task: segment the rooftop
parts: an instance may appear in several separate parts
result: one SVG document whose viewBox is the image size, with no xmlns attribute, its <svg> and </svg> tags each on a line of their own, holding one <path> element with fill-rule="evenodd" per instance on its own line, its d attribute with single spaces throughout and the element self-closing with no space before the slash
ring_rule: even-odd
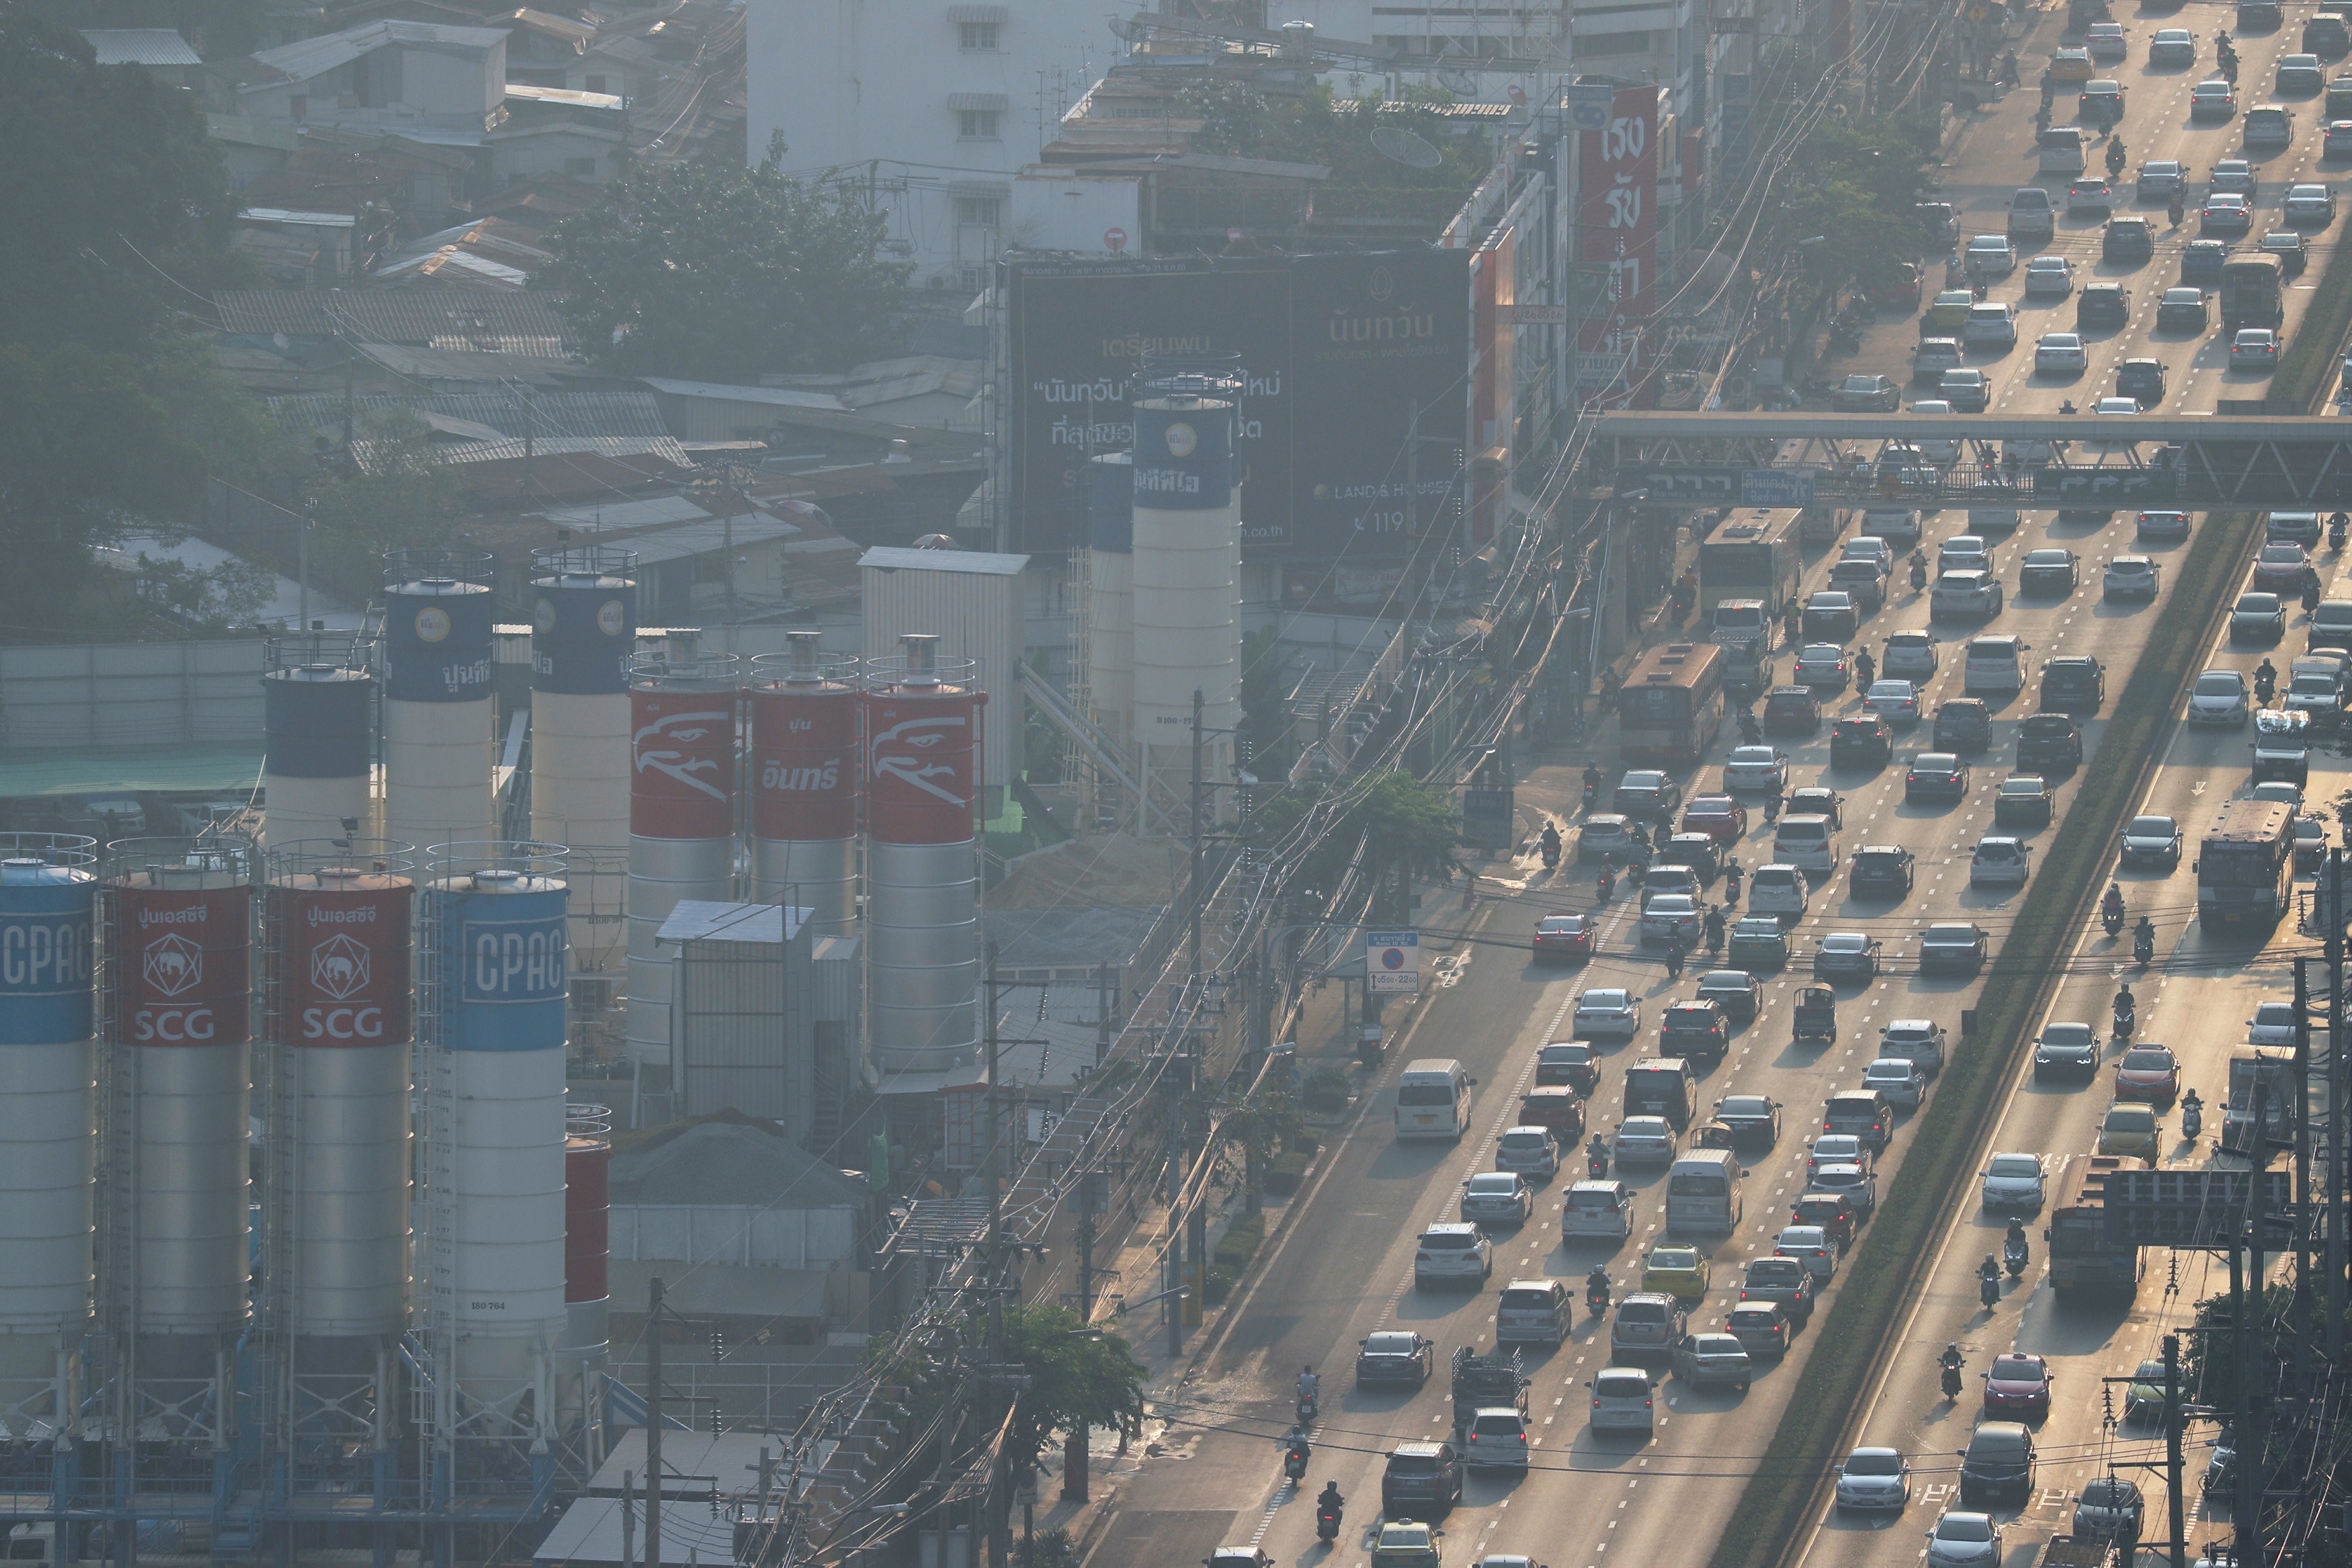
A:
<svg viewBox="0 0 2352 1568">
<path fill-rule="evenodd" d="M 249 59 L 263 69 L 254 83 L 307 81 L 391 44 L 452 53 L 484 53 L 505 43 L 509 29 L 388 20 L 381 20 L 253 53 Z"/>
<path fill-rule="evenodd" d="M 397 289 L 266 289 L 217 291 L 213 299 L 222 331 L 239 334 L 332 337 L 344 334 L 375 341 L 424 347 L 465 348 L 502 347 L 515 351 L 562 354 L 562 324 L 544 297 L 518 291 L 436 287 Z"/>
<path fill-rule="evenodd" d="M 80 29 L 80 34 L 94 48 L 98 65 L 132 64 L 159 68 L 200 66 L 203 59 L 176 29 L 151 27 L 147 28 Z"/>
</svg>

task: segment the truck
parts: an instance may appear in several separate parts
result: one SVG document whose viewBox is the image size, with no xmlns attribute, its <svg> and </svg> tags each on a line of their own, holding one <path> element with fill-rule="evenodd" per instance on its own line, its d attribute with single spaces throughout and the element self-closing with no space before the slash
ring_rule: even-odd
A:
<svg viewBox="0 0 2352 1568">
<path fill-rule="evenodd" d="M 2291 1057 L 2242 1049 L 2231 1060 L 2221 1139 L 2221 1151 L 2263 1161 L 2273 1149 L 2293 1144 L 2294 1104 L 2298 1092 Z M 2257 1147 L 2255 1123 L 2258 1085 L 2262 1101 L 2262 1147 Z"/>
<path fill-rule="evenodd" d="M 1492 1354 L 1480 1356 L 1468 1345 L 1458 1346 L 1452 1356 L 1450 1387 L 1453 1418 L 1457 1432 L 1465 1429 L 1478 1408 L 1517 1407 L 1524 1416 L 1528 1409 L 1528 1388 L 1530 1381 L 1523 1370 L 1520 1354 L 1516 1349 L 1506 1353 L 1498 1347 Z"/>
<path fill-rule="evenodd" d="M 2039 1568 L 2108 1568 L 2117 1561 L 2116 1548 L 2107 1541 L 2059 1533 L 2047 1542 L 2038 1561 Z"/>
<path fill-rule="evenodd" d="M 2244 922 L 2267 926 L 2282 917 L 2289 905 L 2294 857 L 2293 810 L 2284 802 L 2236 798 L 2222 804 L 2211 826 L 2202 835 L 2192 870 L 2198 880 L 2198 920 L 2210 936 L 2222 926 Z"/>
<path fill-rule="evenodd" d="M 2232 333 L 2242 327 L 2281 328 L 2284 316 L 2283 270 L 2276 256 L 2259 253 L 2241 254 L 2231 256 L 2223 265 L 2219 289 L 2224 333 Z"/>
<path fill-rule="evenodd" d="M 1713 608 L 1708 641 L 1724 650 L 1724 689 L 1746 703 L 1764 692 L 1770 680 L 1769 653 L 1774 632 L 1774 623 L 1763 599 L 1728 598 L 1718 601 Z"/>
</svg>

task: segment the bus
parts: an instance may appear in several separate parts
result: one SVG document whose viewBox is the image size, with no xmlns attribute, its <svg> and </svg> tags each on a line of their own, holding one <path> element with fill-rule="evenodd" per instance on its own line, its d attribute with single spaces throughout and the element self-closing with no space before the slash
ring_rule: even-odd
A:
<svg viewBox="0 0 2352 1568">
<path fill-rule="evenodd" d="M 2123 1164 L 2116 1156 L 2078 1155 L 2066 1157 L 2057 1173 L 2046 1215 L 2049 1278 L 2054 1289 L 2062 1292 L 2114 1293 L 2126 1298 L 2136 1295 L 2142 1269 L 2141 1252 L 2137 1247 L 2118 1246 L 2109 1242 L 2104 1209 L 2105 1182 Z"/>
<path fill-rule="evenodd" d="M 2243 326 L 2281 328 L 2284 315 L 2283 268 L 2276 256 L 2259 253 L 2229 256 L 2221 269 L 2219 292 L 2224 332 L 2233 332 Z"/>
<path fill-rule="evenodd" d="M 1797 593 L 1801 567 L 1799 520 L 1796 513 L 1752 512 L 1717 528 L 1699 546 L 1700 611 L 1710 615 L 1717 602 L 1725 598 L 1757 599 L 1764 601 L 1769 614 L 1777 619 Z"/>
<path fill-rule="evenodd" d="M 2274 924 L 2288 909 L 2294 863 L 2294 811 L 2284 802 L 2239 799 L 2226 801 L 2200 841 L 2192 869 L 2197 878 L 2198 918 L 2207 927 L 2249 923 L 2265 926 Z"/>
<path fill-rule="evenodd" d="M 1672 643 L 1651 649 L 1641 657 L 1624 681 L 1619 694 L 1620 745 L 1625 759 L 1646 761 L 1696 761 L 1715 741 L 1725 716 L 1725 650 L 1711 643 Z"/>
</svg>

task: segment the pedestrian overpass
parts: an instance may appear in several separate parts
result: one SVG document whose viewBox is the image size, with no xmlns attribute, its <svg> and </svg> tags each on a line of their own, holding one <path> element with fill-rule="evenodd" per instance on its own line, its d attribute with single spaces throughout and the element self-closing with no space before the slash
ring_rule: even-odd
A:
<svg viewBox="0 0 2352 1568">
<path fill-rule="evenodd" d="M 1626 411 L 1597 416 L 1591 469 L 1621 502 L 1647 506 L 1790 507 L 1894 502 L 1942 507 L 2316 510 L 2352 507 L 2352 417 L 2294 415 L 1834 414 L 1815 413 L 1685 413 Z M 1948 466 L 1881 463 L 1879 443 L 1961 442 L 1962 457 Z M 2054 443 L 2055 459 L 2042 455 L 2005 462 L 2004 444 Z"/>
</svg>

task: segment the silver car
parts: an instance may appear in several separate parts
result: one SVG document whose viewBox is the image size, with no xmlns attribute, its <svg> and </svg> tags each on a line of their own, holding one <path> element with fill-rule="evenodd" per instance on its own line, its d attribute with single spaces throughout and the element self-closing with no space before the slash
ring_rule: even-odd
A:
<svg viewBox="0 0 2352 1568">
<path fill-rule="evenodd" d="M 1910 1468 L 1901 1450 L 1880 1447 L 1861 1447 L 1852 1451 L 1843 1464 L 1837 1468 L 1838 1480 L 1835 1490 L 1835 1505 L 1839 1510 L 1859 1512 L 1890 1511 L 1899 1513 L 1906 1510 L 1910 1500 Z"/>
<path fill-rule="evenodd" d="M 1926 1078 L 1914 1064 L 1907 1061 L 1893 1058 L 1884 1058 L 1872 1061 L 1864 1070 L 1862 1084 L 1863 1089 L 1877 1092 L 1889 1104 L 1916 1110 L 1923 1102 L 1926 1092 Z"/>
<path fill-rule="evenodd" d="M 1866 1214 L 1875 1210 L 1875 1176 L 1866 1166 L 1852 1163 L 1832 1163 L 1822 1166 L 1811 1173 L 1808 1182 L 1808 1190 L 1843 1194 L 1857 1212 Z"/>
<path fill-rule="evenodd" d="M 1498 1141 L 1494 1161 L 1498 1170 L 1550 1177 L 1559 1168 L 1559 1146 L 1552 1129 L 1539 1125 L 1523 1125 L 1505 1129 Z"/>
<path fill-rule="evenodd" d="M 1626 988 L 1597 988 L 1580 993 L 1573 1016 L 1571 1030 L 1577 1039 L 1615 1037 L 1632 1040 L 1641 1030 L 1641 1000 Z"/>
<path fill-rule="evenodd" d="M 1951 1510 L 1943 1514 L 1933 1530 L 1927 1532 L 1927 1546 L 1925 1560 L 1930 1568 L 1996 1568 L 2003 1559 L 2003 1531 L 1989 1513 Z"/>
<path fill-rule="evenodd" d="M 2000 612 L 2003 600 L 2003 587 L 1979 570 L 1948 571 L 1935 581 L 1930 597 L 1931 613 L 1941 615 L 1972 615 L 1990 616 Z"/>
<path fill-rule="evenodd" d="M 2127 599 L 2154 601 L 2158 595 L 2160 584 L 2158 563 L 2151 558 L 2144 555 L 2128 554 L 2113 557 L 2104 569 L 2104 596 L 2109 599 Z"/>
<path fill-rule="evenodd" d="M 1990 835 L 1979 840 L 1971 857 L 1969 885 L 1980 887 L 2000 886 L 2023 887 L 2030 877 L 2030 847 L 2019 839 L 2003 835 Z"/>
<path fill-rule="evenodd" d="M 1626 1117 L 1620 1122 L 1612 1141 L 1614 1154 L 1620 1164 L 1631 1161 L 1636 1163 L 1670 1164 L 1675 1155 L 1676 1137 L 1673 1125 L 1663 1116 L 1643 1116 Z"/>
<path fill-rule="evenodd" d="M 1909 680 L 1915 683 L 1936 674 L 1939 661 L 1936 644 L 1931 635 L 1925 631 L 1905 631 L 1892 633 L 1886 638 L 1879 672 L 1885 677 Z"/>
<path fill-rule="evenodd" d="M 1981 1204 L 1986 1209 L 2038 1211 L 2044 1200 L 2045 1180 L 2039 1156 L 2031 1153 L 2005 1152 L 1992 1154 L 1981 1176 Z"/>
<path fill-rule="evenodd" d="M 2250 712 L 2250 691 L 2244 675 L 2235 669 L 2210 669 L 2198 675 L 2188 699 L 2187 719 L 2191 724 L 2242 726 Z"/>
<path fill-rule="evenodd" d="M 1459 1211 L 1463 1221 L 1475 1224 L 1522 1224 L 1531 1218 L 1535 1196 L 1523 1176 L 1515 1170 L 1477 1174 L 1464 1182 Z"/>
<path fill-rule="evenodd" d="M 1931 1078 L 1940 1071 L 1945 1061 L 1945 1031 L 1942 1026 L 1927 1019 L 1897 1019 L 1884 1026 L 1878 1054 L 1881 1058 L 1895 1058 L 1908 1061 Z"/>
</svg>

